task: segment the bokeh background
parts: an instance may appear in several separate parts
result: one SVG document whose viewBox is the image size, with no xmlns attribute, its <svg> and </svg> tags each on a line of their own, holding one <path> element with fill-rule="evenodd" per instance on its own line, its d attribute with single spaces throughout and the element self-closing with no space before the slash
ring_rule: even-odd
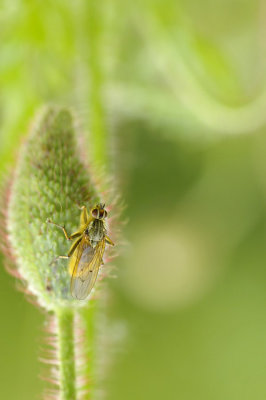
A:
<svg viewBox="0 0 266 400">
<path fill-rule="evenodd" d="M 43 104 L 52 103 L 73 107 L 84 130 L 104 129 L 108 139 L 110 167 L 127 207 L 123 217 L 129 220 L 123 232 L 128 242 L 117 262 L 117 279 L 108 280 L 111 299 L 106 308 L 106 315 L 122 338 L 104 385 L 108 400 L 179 400 L 263 400 L 266 395 L 266 134 L 266 44 L 265 39 L 266 3 L 262 0 L 147 0 L 134 2 L 122 0 L 33 1 L 1 0 L 0 5 L 0 169 L 3 175 L 15 161 L 19 146 L 35 113 Z M 0 268 L 0 397 L 12 400 L 40 399 L 43 384 L 38 377 L 40 367 L 37 361 L 44 318 L 15 288 L 15 281 Z"/>
</svg>

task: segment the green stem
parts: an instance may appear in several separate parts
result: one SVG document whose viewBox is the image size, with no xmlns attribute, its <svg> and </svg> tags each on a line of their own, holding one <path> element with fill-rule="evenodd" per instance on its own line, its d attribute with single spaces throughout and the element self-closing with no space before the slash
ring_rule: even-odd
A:
<svg viewBox="0 0 266 400">
<path fill-rule="evenodd" d="M 73 310 L 69 309 L 60 309 L 56 312 L 57 320 L 58 346 L 59 374 L 60 388 L 60 400 L 76 400 L 77 396 L 76 389 L 76 373 L 75 369 L 74 332 L 74 314 Z"/>
<path fill-rule="evenodd" d="M 105 115 L 103 103 L 103 92 L 102 94 L 103 87 L 104 75 L 102 69 L 101 57 L 100 53 L 101 47 L 101 37 L 103 26 L 101 7 L 102 7 L 98 0 L 89 0 L 87 7 L 87 12 L 88 18 L 87 23 L 89 35 L 88 36 L 89 56 L 90 94 L 89 105 L 90 103 L 90 123 L 92 147 L 93 151 L 92 152 L 93 161 L 94 165 L 106 168 L 108 163 L 107 148 L 108 145 L 107 140 L 107 135 L 105 123 Z"/>
<path fill-rule="evenodd" d="M 82 103 L 88 102 L 89 128 L 88 148 L 91 159 L 91 164 L 97 168 L 100 167 L 100 171 L 108 168 L 108 137 L 106 127 L 104 102 L 103 98 L 104 80 L 104 75 L 103 62 L 101 54 L 104 25 L 104 12 L 102 2 L 97 0 L 91 0 L 87 1 L 77 0 L 75 3 L 75 19 L 76 45 L 78 54 L 85 56 L 77 61 L 78 72 L 77 77 L 77 100 Z M 88 80 L 89 88 L 87 85 Z"/>
<path fill-rule="evenodd" d="M 88 391 L 88 396 L 87 394 L 86 400 L 91 400 L 94 398 L 95 380 L 95 365 L 96 367 L 95 358 L 95 317 L 97 304 L 95 300 L 91 300 L 89 307 L 81 309 L 79 313 L 80 317 L 84 323 L 85 331 L 85 339 L 84 346 L 83 350 L 87 360 L 86 366 L 84 371 L 86 375 L 89 379 L 89 382 L 87 387 Z"/>
</svg>

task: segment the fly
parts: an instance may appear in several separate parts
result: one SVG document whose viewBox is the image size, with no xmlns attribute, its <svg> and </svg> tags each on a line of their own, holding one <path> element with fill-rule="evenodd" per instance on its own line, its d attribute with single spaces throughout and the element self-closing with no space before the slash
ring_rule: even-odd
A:
<svg viewBox="0 0 266 400">
<path fill-rule="evenodd" d="M 105 225 L 105 220 L 107 217 L 107 212 L 105 209 L 105 205 L 100 203 L 91 209 L 89 215 L 85 206 L 82 207 L 79 230 L 70 235 L 69 236 L 64 226 L 59 225 L 49 220 L 47 222 L 54 224 L 62 230 L 67 240 L 74 240 L 74 241 L 66 256 L 59 256 L 55 259 L 70 259 L 69 264 L 69 272 L 71 276 L 71 283 L 70 287 L 72 296 L 77 299 L 83 300 L 88 296 L 95 284 L 100 266 L 103 264 L 103 259 L 106 243 L 113 246 L 115 245 L 107 235 L 107 231 Z"/>
</svg>

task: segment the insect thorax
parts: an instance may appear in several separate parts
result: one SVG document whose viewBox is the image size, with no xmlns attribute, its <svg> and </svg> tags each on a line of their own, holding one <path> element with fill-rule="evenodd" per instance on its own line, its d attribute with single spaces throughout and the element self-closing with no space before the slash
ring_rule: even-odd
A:
<svg viewBox="0 0 266 400">
<path fill-rule="evenodd" d="M 102 220 L 101 220 L 96 219 L 92 221 L 89 227 L 89 237 L 92 244 L 96 243 L 100 241 L 104 238 L 105 232 L 104 224 Z"/>
</svg>

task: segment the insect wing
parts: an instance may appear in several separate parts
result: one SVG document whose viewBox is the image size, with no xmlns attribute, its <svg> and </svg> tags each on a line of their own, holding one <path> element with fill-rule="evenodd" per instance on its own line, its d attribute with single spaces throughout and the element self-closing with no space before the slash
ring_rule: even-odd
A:
<svg viewBox="0 0 266 400">
<path fill-rule="evenodd" d="M 89 244 L 90 243 L 82 241 L 77 249 L 76 254 L 73 255 L 74 260 L 74 266 L 72 271 L 71 284 L 71 292 L 73 297 L 79 299 L 85 299 L 87 295 L 86 292 L 86 286 L 84 276 L 86 270 L 89 266 L 93 258 L 95 251 Z"/>
<path fill-rule="evenodd" d="M 80 254 L 77 254 L 76 261 L 73 271 L 72 275 L 71 284 L 71 288 L 72 296 L 77 299 L 82 300 L 86 298 L 92 289 L 96 281 L 100 265 L 102 264 L 102 259 L 105 247 L 105 241 L 103 240 L 99 242 L 95 248 L 93 248 L 89 245 L 86 246 L 82 245 L 81 247 Z"/>
</svg>

